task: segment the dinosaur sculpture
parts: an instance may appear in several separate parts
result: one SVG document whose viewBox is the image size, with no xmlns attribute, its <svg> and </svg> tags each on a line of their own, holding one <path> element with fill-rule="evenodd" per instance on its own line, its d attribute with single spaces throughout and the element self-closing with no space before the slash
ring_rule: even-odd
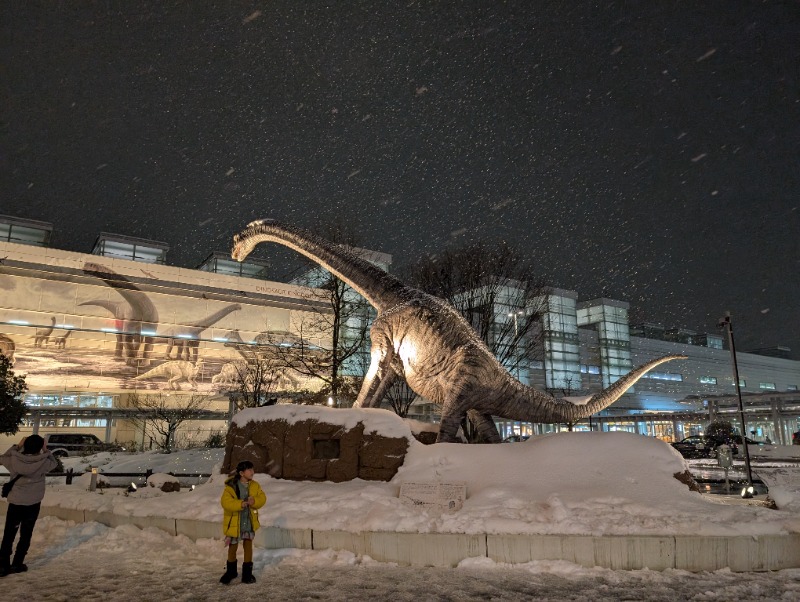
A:
<svg viewBox="0 0 800 602">
<path fill-rule="evenodd" d="M 50 336 L 54 329 L 56 321 L 56 317 L 51 317 L 51 322 L 49 326 L 41 328 L 37 328 L 35 332 L 34 339 L 34 347 L 42 347 L 46 346 Z"/>
<path fill-rule="evenodd" d="M 106 308 L 115 317 L 117 333 L 116 337 L 115 358 L 123 359 L 131 366 L 149 366 L 153 345 L 153 339 L 158 323 L 158 312 L 148 297 L 125 277 L 102 265 L 86 261 L 83 268 L 85 274 L 97 277 L 116 290 L 126 303 L 101 300 L 87 301 L 79 305 L 93 305 Z"/>
<path fill-rule="evenodd" d="M 201 373 L 204 360 L 200 359 L 195 363 L 183 360 L 174 360 L 166 362 L 140 375 L 136 376 L 133 380 L 147 380 L 157 378 L 167 378 L 168 382 L 168 387 L 172 390 L 180 390 L 180 383 L 184 381 L 188 382 L 193 391 L 197 389 L 196 377 Z"/>
<path fill-rule="evenodd" d="M 645 363 L 589 399 L 585 405 L 578 405 L 523 385 L 509 374 L 479 338 L 469 324 L 451 305 L 440 299 L 405 285 L 398 279 L 350 252 L 345 247 L 331 243 L 300 229 L 269 220 L 251 222 L 235 239 L 231 257 L 242 262 L 260 242 L 273 242 L 291 248 L 319 264 L 352 287 L 376 309 L 378 314 L 371 328 L 371 363 L 354 407 L 377 407 L 391 383 L 399 376 L 404 377 L 411 389 L 419 395 L 441 406 L 441 423 L 437 442 L 455 442 L 459 425 L 468 413 L 478 419 L 478 431 L 489 440 L 498 441 L 499 436 L 490 416 L 522 421 L 552 423 L 574 423 L 609 406 L 649 370 L 667 361 L 686 358 L 679 355 L 670 355 Z"/>
</svg>

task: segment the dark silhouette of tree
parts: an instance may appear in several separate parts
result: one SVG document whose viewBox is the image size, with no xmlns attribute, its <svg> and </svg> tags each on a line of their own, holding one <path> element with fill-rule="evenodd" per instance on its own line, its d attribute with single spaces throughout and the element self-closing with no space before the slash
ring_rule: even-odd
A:
<svg viewBox="0 0 800 602">
<path fill-rule="evenodd" d="M 186 421 L 196 419 L 208 409 L 209 400 L 207 396 L 194 394 L 186 396 L 157 393 L 146 395 L 133 394 L 128 397 L 128 406 L 139 411 L 131 419 L 134 424 L 142 427 L 145 433 L 155 442 L 158 447 L 167 453 L 171 453 L 175 448 L 175 435 L 180 426 Z"/>
<path fill-rule="evenodd" d="M 229 397 L 238 410 L 269 405 L 276 402 L 279 394 L 296 390 L 298 381 L 292 374 L 293 370 L 289 356 L 283 349 L 287 346 L 293 346 L 296 340 L 290 333 L 262 333 L 256 337 L 256 343 L 249 344 L 239 341 L 229 341 L 226 346 L 235 348 L 242 359 L 230 363 L 235 373 L 235 380 L 228 392 Z"/>
<path fill-rule="evenodd" d="M 401 272 L 401 277 L 406 283 L 447 301 L 460 312 L 501 363 L 514 375 L 533 359 L 540 339 L 540 324 L 545 305 L 542 297 L 545 289 L 529 261 L 519 252 L 504 243 L 493 245 L 481 242 L 469 246 L 446 250 L 440 254 L 424 258 L 405 267 Z"/>
<path fill-rule="evenodd" d="M 4 354 L 0 353 L 0 434 L 13 435 L 17 433 L 26 413 L 27 409 L 22 397 L 28 388 L 24 376 L 16 376 L 11 367 L 11 361 Z"/>
<path fill-rule="evenodd" d="M 546 306 L 544 298 L 545 289 L 529 261 L 519 252 L 504 243 L 493 245 L 480 242 L 475 244 L 445 251 L 437 255 L 427 257 L 405 267 L 399 274 L 406 283 L 447 301 L 461 313 L 499 361 L 516 377 L 536 359 L 541 340 L 541 318 Z M 480 438 L 473 425 L 475 418 L 474 414 L 462 423 L 462 431 L 469 442 L 479 442 Z"/>
<path fill-rule="evenodd" d="M 411 406 L 417 396 L 411 389 L 403 379 L 396 379 L 387 392 L 384 401 L 399 416 L 404 418 L 407 416 Z"/>
<path fill-rule="evenodd" d="M 269 342 L 275 346 L 277 365 L 296 372 L 305 377 L 321 380 L 323 384 L 319 391 L 305 395 L 306 402 L 324 404 L 331 398 L 338 407 L 352 405 L 358 393 L 364 374 L 363 366 L 369 350 L 369 327 L 374 311 L 364 298 L 342 281 L 314 263 L 304 261 L 299 274 L 292 279 L 292 283 L 310 288 L 306 298 L 310 305 L 294 325 L 296 336 L 289 346 L 281 338 L 282 334 L 269 334 Z M 368 258 L 368 251 L 356 247 L 357 238 L 340 222 L 313 229 L 316 234 L 333 243 L 349 247 L 355 254 Z"/>
</svg>

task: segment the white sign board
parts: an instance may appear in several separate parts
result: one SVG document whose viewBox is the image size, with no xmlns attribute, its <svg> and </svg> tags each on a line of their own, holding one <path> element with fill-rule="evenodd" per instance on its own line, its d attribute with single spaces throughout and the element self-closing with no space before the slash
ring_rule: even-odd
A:
<svg viewBox="0 0 800 602">
<path fill-rule="evenodd" d="M 399 498 L 405 503 L 419 508 L 447 510 L 453 511 L 461 508 L 466 497 L 466 483 L 418 482 L 405 482 L 401 484 Z"/>
</svg>

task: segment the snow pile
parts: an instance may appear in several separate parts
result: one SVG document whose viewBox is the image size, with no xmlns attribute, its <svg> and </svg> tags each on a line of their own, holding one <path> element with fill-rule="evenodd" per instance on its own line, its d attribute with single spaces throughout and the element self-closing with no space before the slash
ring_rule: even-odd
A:
<svg viewBox="0 0 800 602">
<path fill-rule="evenodd" d="M 535 436 L 525 442 L 495 445 L 440 444 L 428 447 L 412 440 L 404 463 L 391 483 L 356 480 L 344 483 L 291 481 L 256 475 L 269 500 L 259 514 L 263 526 L 321 530 L 480 533 L 562 534 L 694 534 L 707 535 L 766 534 L 800 530 L 800 518 L 796 512 L 730 504 L 691 491 L 672 476 L 687 469 L 685 461 L 672 447 L 658 440 L 634 434 L 592 432 Z M 216 474 L 223 450 L 194 450 L 172 454 L 106 455 L 103 469 L 109 472 L 127 469 L 135 464 L 143 471 L 148 467 L 160 472 L 177 472 L 163 463 L 170 457 L 187 472 L 215 472 L 213 478 L 193 491 L 169 494 L 149 488 L 124 496 L 124 490 L 106 490 L 105 495 L 86 492 L 86 488 L 50 482 L 44 503 L 78 509 L 113 511 L 122 515 L 191 518 L 217 522 L 223 519 L 219 502 L 225 476 Z M 462 509 L 452 512 L 421 509 L 404 505 L 398 497 L 402 482 L 466 482 L 467 496 Z M 150 462 L 162 461 L 158 466 L 148 466 Z M 98 456 L 87 460 L 98 464 Z"/>
</svg>

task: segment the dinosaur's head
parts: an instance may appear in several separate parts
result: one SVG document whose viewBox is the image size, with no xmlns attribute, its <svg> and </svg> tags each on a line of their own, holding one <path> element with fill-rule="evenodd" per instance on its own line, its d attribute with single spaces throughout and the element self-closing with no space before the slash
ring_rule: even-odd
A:
<svg viewBox="0 0 800 602">
<path fill-rule="evenodd" d="M 244 261 L 257 245 L 265 239 L 258 236 L 267 234 L 270 226 L 276 223 L 273 219 L 263 219 L 250 222 L 245 229 L 238 234 L 234 236 L 234 244 L 231 253 L 233 259 L 240 262 Z"/>
</svg>

